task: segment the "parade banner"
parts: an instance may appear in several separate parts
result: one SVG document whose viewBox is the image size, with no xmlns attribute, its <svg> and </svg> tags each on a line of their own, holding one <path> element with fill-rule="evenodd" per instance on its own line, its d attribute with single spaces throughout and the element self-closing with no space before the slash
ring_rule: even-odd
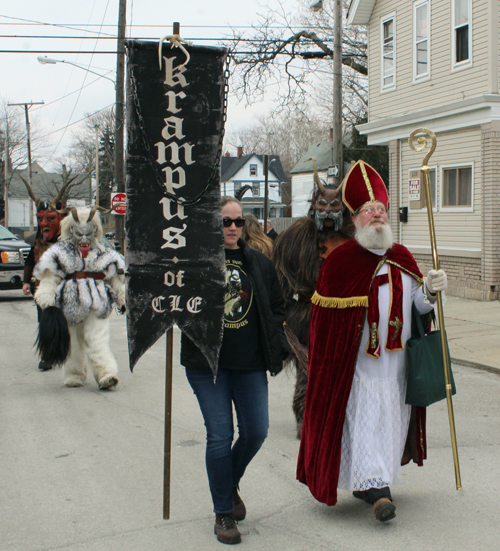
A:
<svg viewBox="0 0 500 551">
<path fill-rule="evenodd" d="M 126 249 L 127 271 L 127 318 L 130 365 L 131 371 L 144 353 L 175 323 L 199 347 L 215 374 L 222 339 L 225 266 L 220 198 L 220 167 L 227 88 L 225 73 L 227 50 L 219 48 L 165 44 L 158 51 L 158 43 L 139 41 L 127 41 L 128 60 L 127 101 L 128 138 L 126 167 L 127 177 Z"/>
</svg>

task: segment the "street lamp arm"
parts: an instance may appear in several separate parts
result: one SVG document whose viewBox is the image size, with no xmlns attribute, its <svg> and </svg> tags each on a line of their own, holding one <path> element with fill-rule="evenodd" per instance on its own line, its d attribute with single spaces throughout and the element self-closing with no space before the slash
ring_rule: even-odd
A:
<svg viewBox="0 0 500 551">
<path fill-rule="evenodd" d="M 100 77 L 108 80 L 112 82 L 116 89 L 116 81 L 111 78 L 107 76 L 70 61 L 64 60 L 56 60 L 48 57 L 38 56 L 37 59 L 41 64 L 47 64 L 66 63 L 96 75 Z"/>
</svg>

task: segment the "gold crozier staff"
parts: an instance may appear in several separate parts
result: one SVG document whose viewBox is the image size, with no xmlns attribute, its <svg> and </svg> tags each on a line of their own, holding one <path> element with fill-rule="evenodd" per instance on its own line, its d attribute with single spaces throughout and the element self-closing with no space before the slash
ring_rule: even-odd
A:
<svg viewBox="0 0 500 551">
<path fill-rule="evenodd" d="M 430 234 L 432 256 L 434 270 L 439 271 L 439 266 L 431 197 L 428 161 L 436 148 L 436 136 L 432 131 L 426 128 L 418 128 L 411 133 L 409 137 L 409 146 L 413 150 L 418 152 L 427 149 L 427 139 L 424 135 L 415 139 L 420 146 L 416 146 L 413 142 L 417 134 L 425 134 L 431 138 L 432 143 L 428 152 L 422 162 L 421 173 L 422 171 L 426 200 L 426 204 Z M 452 399 L 452 388 L 450 375 L 449 358 L 447 351 L 447 347 L 442 298 L 441 291 L 437 291 L 437 304 L 438 322 L 440 330 L 446 386 L 446 394 L 449 420 L 457 491 L 462 489 L 461 483 L 457 444 Z"/>
</svg>

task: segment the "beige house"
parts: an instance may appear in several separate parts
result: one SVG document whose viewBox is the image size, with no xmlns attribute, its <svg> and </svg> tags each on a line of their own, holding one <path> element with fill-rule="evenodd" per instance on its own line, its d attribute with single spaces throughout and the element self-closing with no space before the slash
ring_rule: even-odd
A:
<svg viewBox="0 0 500 551">
<path fill-rule="evenodd" d="M 349 9 L 348 24 L 368 25 L 369 121 L 357 129 L 367 136 L 369 144 L 388 145 L 390 157 L 390 220 L 397 240 L 411 250 L 424 272 L 431 267 L 430 242 L 423 190 L 420 186 L 420 168 L 424 155 L 411 150 L 408 144 L 409 134 L 419 127 L 427 127 L 437 135 L 437 148 L 430 160 L 434 214 L 440 263 L 449 275 L 449 294 L 483 300 L 500 299 L 500 129 L 499 54 L 500 8 L 498 0 L 353 0 Z"/>
</svg>

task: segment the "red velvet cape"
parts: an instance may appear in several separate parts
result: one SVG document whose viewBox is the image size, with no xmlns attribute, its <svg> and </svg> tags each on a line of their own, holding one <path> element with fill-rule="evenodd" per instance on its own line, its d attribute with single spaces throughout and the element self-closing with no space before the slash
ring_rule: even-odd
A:
<svg viewBox="0 0 500 551">
<path fill-rule="evenodd" d="M 335 505 L 337 501 L 337 486 L 340 464 L 342 434 L 346 408 L 350 392 L 366 314 L 366 306 L 345 306 L 359 302 L 367 302 L 371 284 L 381 266 L 386 262 L 393 263 L 420 282 L 422 275 L 412 255 L 404 246 L 396 244 L 381 257 L 361 247 L 354 238 L 332 251 L 321 267 L 316 289 L 317 296 L 338 298 L 342 307 L 323 307 L 313 303 L 311 311 L 309 341 L 309 375 L 305 405 L 305 412 L 297 468 L 297 479 L 307 485 L 315 498 L 328 505 Z M 421 436 L 425 436 L 425 428 L 421 429 Z"/>
</svg>

